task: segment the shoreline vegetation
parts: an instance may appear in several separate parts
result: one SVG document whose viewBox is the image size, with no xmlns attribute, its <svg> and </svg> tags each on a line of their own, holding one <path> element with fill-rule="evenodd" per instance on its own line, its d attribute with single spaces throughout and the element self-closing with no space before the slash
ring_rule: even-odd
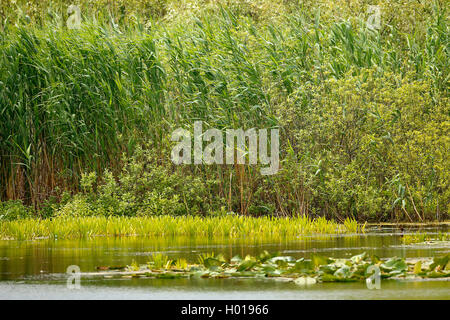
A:
<svg viewBox="0 0 450 320">
<path fill-rule="evenodd" d="M 214 215 L 236 214 L 262 232 L 274 233 L 278 222 L 282 231 L 293 235 L 310 223 L 321 232 L 322 223 L 327 233 L 337 226 L 331 221 L 409 222 L 448 221 L 450 205 L 450 142 L 449 85 L 450 55 L 447 1 L 378 0 L 381 16 L 381 28 L 369 27 L 368 1 L 356 0 L 255 0 L 159 0 L 75 1 L 81 13 L 80 29 L 72 30 L 67 27 L 69 0 L 18 0 L 0 2 L 0 209 L 1 237 L 25 238 L 97 234 L 96 228 L 107 234 L 142 228 L 139 221 L 155 232 L 149 221 L 171 228 L 170 218 L 185 221 L 188 229 L 198 220 L 198 234 L 230 234 L 210 223 L 234 218 L 209 218 Z M 170 135 L 177 127 L 193 131 L 194 121 L 202 121 L 205 129 L 261 128 L 280 129 L 280 171 L 274 176 L 262 176 L 258 165 L 175 165 L 170 161 L 171 147 Z M 309 217 L 309 223 L 296 225 L 296 215 Z"/>
<path fill-rule="evenodd" d="M 352 234 L 365 231 L 365 225 L 358 224 L 355 220 L 348 219 L 342 224 L 327 220 L 325 218 L 311 219 L 307 217 L 287 217 L 283 218 L 267 217 L 247 217 L 236 215 L 213 217 L 183 216 L 175 217 L 166 215 L 151 217 L 118 217 L 114 216 L 106 217 L 102 216 L 86 217 L 63 217 L 39 220 L 31 218 L 8 221 L 0 221 L 0 240 L 70 239 L 92 238 L 98 236 L 116 237 L 143 236 L 169 237 L 180 236 L 214 238 L 238 238 L 275 240 L 284 239 L 292 239 L 304 236 L 319 234 Z"/>
</svg>

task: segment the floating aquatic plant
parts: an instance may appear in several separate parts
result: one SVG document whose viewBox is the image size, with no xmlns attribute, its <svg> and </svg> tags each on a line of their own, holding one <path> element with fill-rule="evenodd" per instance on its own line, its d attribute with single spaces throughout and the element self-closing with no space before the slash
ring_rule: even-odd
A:
<svg viewBox="0 0 450 320">
<path fill-rule="evenodd" d="M 95 172 L 99 184 L 109 180 L 109 171 L 121 183 L 101 185 L 97 204 L 102 214 L 124 215 L 174 213 L 210 214 L 209 207 L 253 215 L 301 213 L 331 217 L 342 220 L 351 215 L 359 220 L 445 220 L 448 216 L 449 146 L 448 81 L 449 60 L 448 10 L 443 1 L 378 1 L 386 23 L 378 31 L 366 26 L 367 1 L 329 0 L 306 1 L 266 0 L 253 1 L 235 0 L 200 1 L 196 0 L 116 0 L 114 5 L 104 5 L 105 1 L 76 0 L 84 20 L 79 30 L 66 29 L 68 0 L 20 0 L 13 6 L 10 1 L 0 1 L 0 200 L 20 199 L 33 208 L 43 208 L 41 216 L 51 215 L 64 190 L 72 194 L 84 189 L 83 172 Z M 170 158 L 170 133 L 176 128 L 192 129 L 193 120 L 202 120 L 212 128 L 280 128 L 280 172 L 274 177 L 261 176 L 254 167 L 210 166 L 184 167 L 180 175 L 175 177 Z M 123 180 L 116 176 L 142 144 L 157 154 L 156 160 L 142 167 L 128 165 L 129 174 Z M 77 207 L 86 214 L 92 214 L 91 202 L 85 203 L 76 198 L 63 211 Z M 23 215 L 8 204 L 1 214 L 10 219 Z M 405 23 L 414 14 L 414 23 Z"/>
<path fill-rule="evenodd" d="M 437 242 L 445 241 L 449 241 L 450 239 L 450 234 L 447 232 L 432 233 L 420 232 L 419 232 L 411 234 L 407 234 L 402 237 L 402 242 L 405 244 L 412 244 L 429 242 L 434 241 L 439 241 Z"/>
<path fill-rule="evenodd" d="M 235 278 L 239 277 L 256 278 L 271 278 L 293 282 L 300 285 L 308 285 L 320 282 L 346 282 L 365 281 L 371 274 L 370 269 L 378 268 L 381 279 L 438 278 L 450 277 L 450 254 L 430 260 L 425 259 L 410 262 L 398 257 L 382 260 L 375 256 L 371 256 L 365 252 L 347 259 L 343 258 L 338 259 L 314 254 L 310 259 L 302 258 L 298 259 L 265 251 L 259 255 L 255 256 L 248 255 L 243 258 L 239 256 L 235 256 L 229 260 L 224 259 L 223 255 L 205 254 L 199 256 L 198 263 L 189 264 L 184 259 L 172 260 L 159 254 L 153 257 L 149 264 L 137 270 L 135 264 L 124 269 L 120 272 L 96 273 L 84 274 L 91 276 L 108 276 L 112 275 L 157 278 L 189 278 L 193 277 L 208 278 Z"/>
<path fill-rule="evenodd" d="M 157 237 L 180 236 L 216 238 L 224 238 L 270 239 L 274 240 L 296 238 L 300 236 L 318 234 L 338 234 L 364 232 L 364 227 L 355 222 L 348 222 L 344 225 L 322 218 L 314 219 L 304 216 L 286 218 L 266 217 L 249 217 L 232 215 L 213 217 L 183 216 L 178 217 L 168 216 L 133 217 L 107 217 L 103 216 L 81 217 L 63 217 L 39 220 L 35 219 L 24 219 L 9 221 L 0 221 L 0 238 L 20 240 L 43 238 L 89 238 L 97 236 L 108 236 L 112 237 L 129 236 L 153 236 Z"/>
</svg>

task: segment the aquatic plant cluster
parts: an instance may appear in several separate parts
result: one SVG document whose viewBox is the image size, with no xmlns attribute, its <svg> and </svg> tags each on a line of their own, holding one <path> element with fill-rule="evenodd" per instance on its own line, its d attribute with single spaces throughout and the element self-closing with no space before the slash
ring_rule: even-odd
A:
<svg viewBox="0 0 450 320">
<path fill-rule="evenodd" d="M 115 267 L 101 266 L 97 268 L 100 272 L 88 274 L 92 276 L 110 276 L 145 277 L 165 279 L 188 278 L 192 277 L 209 278 L 234 278 L 238 277 L 259 278 L 271 278 L 275 280 L 291 281 L 300 285 L 308 285 L 320 282 L 345 282 L 366 281 L 373 273 L 373 269 L 378 268 L 380 279 L 409 279 L 432 278 L 445 278 L 450 276 L 450 254 L 440 257 L 436 257 L 432 261 L 418 260 L 414 262 L 408 262 L 401 258 L 395 257 L 383 260 L 375 256 L 370 257 L 366 252 L 347 259 L 336 259 L 313 254 L 310 259 L 296 259 L 290 256 L 283 256 L 265 251 L 258 256 L 247 255 L 244 259 L 237 255 L 228 261 L 222 255 L 206 254 L 200 255 L 198 263 L 190 264 L 184 259 L 172 260 L 161 254 L 155 254 L 146 266 L 140 266 L 135 263 L 127 267 Z"/>
<path fill-rule="evenodd" d="M 402 242 L 405 244 L 410 244 L 431 242 L 435 242 L 450 241 L 450 233 L 446 232 L 433 233 L 421 232 L 417 232 L 412 234 L 407 234 L 402 237 Z"/>
<path fill-rule="evenodd" d="M 348 219 L 342 224 L 335 223 L 324 218 L 311 219 L 307 217 L 291 217 L 287 218 L 265 217 L 260 218 L 231 215 L 204 218 L 196 216 L 187 216 L 177 217 L 166 215 L 163 216 L 125 217 L 106 217 L 102 216 L 84 217 L 65 217 L 37 220 L 32 218 L 9 221 L 0 221 L 0 239 L 26 240 L 47 238 L 54 239 L 87 238 L 98 236 L 108 236 L 112 237 L 131 236 L 166 237 L 179 236 L 213 238 L 229 238 L 276 240 L 288 239 L 315 234 L 334 234 L 364 232 L 366 226 L 358 224 L 354 220 Z"/>
<path fill-rule="evenodd" d="M 271 215 L 279 216 L 302 215 L 331 218 L 342 222 L 348 217 L 358 220 L 447 220 L 450 206 L 450 160 L 448 152 L 450 146 L 448 1 L 377 0 L 381 16 L 380 29 L 368 26 L 368 0 L 255 0 L 159 0 L 75 1 L 81 11 L 81 29 L 67 29 L 69 0 L 15 0 L 0 2 L 0 201 L 0 215 L 4 221 L 27 217 L 91 216 L 208 215 L 225 212 L 256 216 Z M 193 131 L 194 121 L 202 121 L 204 129 L 263 128 L 280 130 L 280 170 L 273 176 L 260 175 L 260 165 L 174 165 L 170 160 L 173 143 L 169 136 L 178 127 Z"/>
</svg>

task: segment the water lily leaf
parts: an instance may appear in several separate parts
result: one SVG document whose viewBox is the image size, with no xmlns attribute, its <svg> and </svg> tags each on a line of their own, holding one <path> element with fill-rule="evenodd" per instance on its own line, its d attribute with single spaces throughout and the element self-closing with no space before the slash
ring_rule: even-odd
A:
<svg viewBox="0 0 450 320">
<path fill-rule="evenodd" d="M 243 271 L 239 272 L 233 273 L 231 275 L 235 277 L 252 277 L 256 275 L 256 272 L 248 271 Z"/>
<path fill-rule="evenodd" d="M 182 273 L 166 272 L 165 273 L 157 274 L 156 273 L 156 278 L 163 279 L 173 279 L 185 277 L 184 276 Z"/>
<path fill-rule="evenodd" d="M 450 258 L 450 254 L 448 254 L 442 257 L 436 257 L 433 259 L 433 263 L 430 266 L 430 270 L 435 270 L 438 266 L 440 270 L 444 270 L 447 269 L 447 265 L 449 262 Z"/>
<path fill-rule="evenodd" d="M 317 280 L 315 278 L 309 277 L 300 277 L 294 280 L 295 285 L 296 284 L 302 286 L 312 285 L 317 283 Z"/>
<path fill-rule="evenodd" d="M 268 261 L 272 263 L 277 263 L 278 261 L 289 262 L 293 262 L 296 260 L 293 257 L 289 256 L 277 256 L 272 258 Z"/>
<path fill-rule="evenodd" d="M 334 266 L 336 265 L 331 264 L 329 265 L 324 265 L 320 266 L 319 272 L 320 271 L 327 274 L 334 274 L 338 268 L 338 267 Z"/>
<path fill-rule="evenodd" d="M 279 277 L 282 273 L 283 272 L 279 270 L 275 270 L 271 272 L 267 272 L 266 275 L 268 277 Z"/>
<path fill-rule="evenodd" d="M 351 257 L 350 260 L 354 263 L 359 263 L 365 259 L 366 259 L 367 255 L 367 253 L 366 252 L 362 252 L 364 253 Z"/>
<path fill-rule="evenodd" d="M 229 268 L 224 271 L 225 272 L 229 274 L 231 274 L 237 272 L 237 269 L 235 268 Z"/>
<path fill-rule="evenodd" d="M 323 274 L 321 277 L 321 281 L 324 282 L 338 282 L 339 280 L 339 278 L 331 274 Z"/>
<path fill-rule="evenodd" d="M 372 255 L 371 258 L 372 263 L 374 264 L 378 264 L 382 261 L 381 260 L 377 255 Z"/>
<path fill-rule="evenodd" d="M 198 271 L 191 273 L 192 276 L 196 278 L 203 278 L 208 277 L 210 272 L 208 271 Z"/>
<path fill-rule="evenodd" d="M 335 269 L 336 270 L 340 268 L 345 266 L 352 267 L 353 265 L 353 264 L 350 260 L 346 259 L 337 259 L 330 263 L 326 266 L 329 266 Z M 323 266 L 322 264 L 321 269 Z"/>
<path fill-rule="evenodd" d="M 296 271 L 301 272 L 303 273 L 311 271 L 315 268 L 314 267 L 312 263 L 312 261 L 301 260 L 297 260 L 293 268 Z"/>
<path fill-rule="evenodd" d="M 213 265 L 209 267 L 208 270 L 214 272 L 221 272 L 223 270 L 220 266 L 216 265 Z"/>
<path fill-rule="evenodd" d="M 237 271 L 245 271 L 249 270 L 258 263 L 253 259 L 246 259 L 242 261 L 237 268 Z"/>
<path fill-rule="evenodd" d="M 421 261 L 417 261 L 415 265 L 414 266 L 414 274 L 419 275 L 422 271 L 422 265 Z"/>
<path fill-rule="evenodd" d="M 328 274 L 323 274 L 321 277 L 321 281 L 324 282 L 354 282 L 358 280 L 356 279 L 351 278 L 347 278 L 339 277 L 334 275 Z"/>
<path fill-rule="evenodd" d="M 225 278 L 229 278 L 230 276 L 229 274 L 223 273 L 216 273 L 215 275 L 214 273 L 214 278 L 222 279 Z"/>
<path fill-rule="evenodd" d="M 267 251 L 265 250 L 264 252 L 260 254 L 258 258 L 259 262 L 263 263 L 270 259 L 271 259 L 275 256 L 277 255 L 273 253 L 271 254 Z"/>
<path fill-rule="evenodd" d="M 189 272 L 193 273 L 192 272 L 202 271 L 203 269 L 198 266 L 192 266 L 189 268 Z"/>
<path fill-rule="evenodd" d="M 414 263 L 408 263 L 402 258 L 394 257 L 382 262 L 372 256 L 372 263 L 364 253 L 348 259 L 340 259 L 326 258 L 319 255 L 313 255 L 311 260 L 299 259 L 295 261 L 292 257 L 287 256 L 275 257 L 265 251 L 261 255 L 254 257 L 247 255 L 243 261 L 239 256 L 233 260 L 240 263 L 228 264 L 221 255 L 208 254 L 199 257 L 199 264 L 189 264 L 185 262 L 181 267 L 179 263 L 172 265 L 165 262 L 158 267 L 151 262 L 146 269 L 142 267 L 131 274 L 118 271 L 111 272 L 110 275 L 105 275 L 110 271 L 121 267 L 98 267 L 98 276 L 104 276 L 147 277 L 166 279 L 171 279 L 189 277 L 215 278 L 242 277 L 257 277 L 282 278 L 291 281 L 298 278 L 297 283 L 303 285 L 313 282 L 308 278 L 318 279 L 325 282 L 335 282 L 364 281 L 369 266 L 374 265 L 379 266 L 382 279 L 390 278 L 394 276 L 410 279 L 419 277 L 430 278 L 437 278 L 450 277 L 450 254 L 435 258 L 430 268 L 424 267 L 424 260 L 418 260 Z M 163 261 L 173 261 L 167 259 Z"/>
<path fill-rule="evenodd" d="M 261 270 L 267 273 L 270 272 L 275 272 L 277 269 L 272 265 L 267 264 L 263 265 Z"/>
<path fill-rule="evenodd" d="M 406 262 L 402 259 L 397 257 L 395 257 L 388 260 L 380 266 L 380 267 L 386 271 L 391 273 L 392 274 L 396 273 L 395 274 L 403 272 L 407 270 L 407 266 Z"/>
<path fill-rule="evenodd" d="M 333 260 L 325 257 L 323 256 L 313 254 L 311 258 L 311 260 L 314 266 L 317 267 L 321 266 L 322 265 L 326 265 L 333 262 Z"/>
<path fill-rule="evenodd" d="M 371 264 L 367 262 L 366 263 L 360 264 L 357 266 L 355 270 L 353 270 L 353 277 L 365 278 L 366 277 L 367 269 Z"/>
<path fill-rule="evenodd" d="M 427 275 L 428 278 L 439 278 L 450 277 L 450 272 L 446 272 L 430 271 L 432 272 L 428 272 Z"/>
<path fill-rule="evenodd" d="M 294 280 L 293 278 L 283 277 L 277 277 L 273 280 L 281 282 L 293 282 Z"/>
<path fill-rule="evenodd" d="M 213 266 L 220 266 L 224 263 L 221 260 L 215 257 L 208 257 L 203 260 L 203 265 L 207 268 L 209 268 Z"/>
</svg>

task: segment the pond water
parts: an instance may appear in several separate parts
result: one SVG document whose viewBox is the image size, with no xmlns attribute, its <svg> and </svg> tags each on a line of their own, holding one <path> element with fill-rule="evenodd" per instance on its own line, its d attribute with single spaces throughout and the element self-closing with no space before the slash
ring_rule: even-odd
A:
<svg viewBox="0 0 450 320">
<path fill-rule="evenodd" d="M 382 280 L 381 290 L 369 290 L 364 283 L 321 283 L 305 287 L 301 287 L 293 283 L 280 282 L 269 279 L 134 279 L 81 278 L 81 289 L 71 290 L 66 287 L 67 276 L 66 271 L 68 266 L 77 264 L 82 272 L 95 272 L 97 266 L 129 265 L 134 261 L 140 264 L 145 264 L 153 253 L 162 253 L 174 258 L 185 258 L 189 261 L 195 261 L 199 253 L 222 253 L 227 259 L 235 255 L 258 254 L 263 251 L 276 252 L 298 258 L 303 257 L 308 258 L 313 252 L 336 258 L 347 258 L 363 252 L 376 255 L 381 258 L 387 258 L 395 256 L 406 258 L 423 258 L 443 255 L 450 252 L 450 246 L 446 243 L 431 245 L 402 245 L 401 236 L 418 230 L 414 228 L 401 230 L 385 227 L 374 227 L 364 234 L 338 235 L 321 235 L 304 237 L 273 242 L 268 242 L 244 239 L 228 239 L 150 238 L 144 237 L 122 238 L 110 238 L 98 237 L 93 239 L 69 240 L 0 241 L 0 299 L 213 299 L 377 299 L 450 299 L 450 281 L 408 281 Z M 448 232 L 448 224 L 440 227 L 431 227 L 420 230 L 430 232 Z"/>
</svg>

